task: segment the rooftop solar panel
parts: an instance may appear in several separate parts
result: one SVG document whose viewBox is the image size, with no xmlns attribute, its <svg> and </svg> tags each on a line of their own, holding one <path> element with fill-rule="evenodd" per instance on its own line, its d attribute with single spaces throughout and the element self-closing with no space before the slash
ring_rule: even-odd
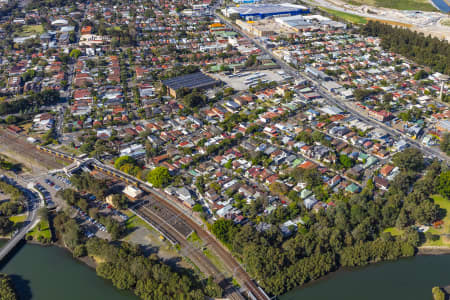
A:
<svg viewBox="0 0 450 300">
<path fill-rule="evenodd" d="M 177 90 L 183 88 L 200 88 L 214 84 L 218 81 L 201 72 L 197 72 L 190 74 L 184 75 L 169 79 L 163 81 L 163 84 L 172 89 Z"/>
</svg>

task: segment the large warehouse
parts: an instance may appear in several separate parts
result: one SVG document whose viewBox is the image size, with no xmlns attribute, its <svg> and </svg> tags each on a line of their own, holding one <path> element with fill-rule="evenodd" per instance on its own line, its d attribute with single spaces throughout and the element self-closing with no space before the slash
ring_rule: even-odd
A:
<svg viewBox="0 0 450 300">
<path fill-rule="evenodd" d="M 258 20 L 270 17 L 293 16 L 295 15 L 306 14 L 310 12 L 309 8 L 303 6 L 287 3 L 283 3 L 281 4 L 261 4 L 241 5 L 237 7 L 229 7 L 224 10 L 224 14 L 228 17 L 238 14 L 240 18 L 247 20 Z"/>
<path fill-rule="evenodd" d="M 177 91 L 184 88 L 191 89 L 208 89 L 220 84 L 220 82 L 201 72 L 198 72 L 190 74 L 184 75 L 161 81 L 168 89 L 169 94 L 174 97 L 178 96 L 177 95 Z"/>
</svg>

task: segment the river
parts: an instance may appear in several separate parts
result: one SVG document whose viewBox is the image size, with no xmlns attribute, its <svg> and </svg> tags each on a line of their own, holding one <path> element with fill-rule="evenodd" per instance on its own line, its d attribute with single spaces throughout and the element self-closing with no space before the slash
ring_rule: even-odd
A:
<svg viewBox="0 0 450 300">
<path fill-rule="evenodd" d="M 293 290 L 279 298 L 282 300 L 308 300 L 312 299 L 317 300 L 396 300 L 400 299 L 417 300 L 423 300 L 432 299 L 431 289 L 435 286 L 445 286 L 450 284 L 450 255 L 443 255 L 441 256 L 418 256 L 411 258 L 403 259 L 393 262 L 385 262 L 353 270 L 341 270 L 329 275 L 324 278 L 298 289 Z"/>
<path fill-rule="evenodd" d="M 303 287 L 289 292 L 281 297 L 281 300 L 380 300 L 395 300 L 399 299 L 418 300 L 431 299 L 431 290 L 433 286 L 444 286 L 450 284 L 450 254 L 440 256 L 418 256 L 393 262 L 386 262 L 352 270 L 341 270 Z M 111 283 L 98 277 L 93 269 L 76 260 L 65 250 L 55 246 L 47 247 L 29 244 L 25 244 L 17 250 L 13 257 L 2 266 L 0 271 L 11 275 L 22 299 L 45 300 L 137 300 L 138 298 L 130 293 L 117 290 Z"/>
<path fill-rule="evenodd" d="M 443 0 L 431 0 L 438 9 L 442 12 L 446 13 L 450 13 L 450 5 L 445 2 L 447 1 Z"/>
<path fill-rule="evenodd" d="M 38 245 L 26 244 L 20 248 L 8 262 L 2 266 L 0 272 L 12 275 L 12 279 L 21 299 L 46 300 L 104 300 L 137 300 L 138 298 L 129 292 L 120 291 L 113 286 L 111 282 L 105 280 L 97 276 L 94 270 L 82 263 L 74 259 L 69 252 L 56 246 L 44 247 Z"/>
</svg>

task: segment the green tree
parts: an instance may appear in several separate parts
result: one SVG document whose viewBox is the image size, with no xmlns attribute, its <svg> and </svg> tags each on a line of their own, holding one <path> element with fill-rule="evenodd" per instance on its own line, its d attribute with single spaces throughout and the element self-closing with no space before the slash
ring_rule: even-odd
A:
<svg viewBox="0 0 450 300">
<path fill-rule="evenodd" d="M 77 58 L 82 54 L 81 50 L 77 49 L 73 49 L 70 53 L 69 56 L 75 59 L 79 59 Z"/>
<path fill-rule="evenodd" d="M 18 297 L 15 291 L 9 275 L 0 273 L 0 299 L 5 300 L 16 300 L 19 298 Z"/>
<path fill-rule="evenodd" d="M 422 69 L 421 69 L 414 75 L 414 79 L 416 80 L 420 80 L 426 78 L 428 75 L 428 73 Z"/>
<path fill-rule="evenodd" d="M 415 171 L 417 172 L 422 170 L 424 162 L 422 152 L 416 148 L 408 148 L 401 152 L 400 152 L 394 155 L 393 160 L 394 164 L 402 170 L 405 171 Z"/>
<path fill-rule="evenodd" d="M 212 226 L 212 231 L 213 233 L 217 238 L 225 243 L 229 243 L 231 240 L 230 234 L 232 230 L 233 226 L 233 222 L 232 220 L 222 219 L 218 219 Z"/>
<path fill-rule="evenodd" d="M 450 155 L 450 133 L 445 133 L 440 144 L 440 149 L 448 155 Z"/>
<path fill-rule="evenodd" d="M 128 164 L 134 165 L 136 162 L 136 161 L 133 157 L 129 156 L 122 156 L 118 158 L 117 158 L 114 164 L 114 165 L 116 169 L 120 169 L 123 165 Z"/>
<path fill-rule="evenodd" d="M 445 293 L 438 287 L 433 287 L 432 290 L 433 299 L 436 300 L 445 300 Z"/>
<path fill-rule="evenodd" d="M 11 221 L 10 221 L 8 217 L 1 216 L 0 219 L 0 235 L 5 235 L 9 233 L 13 230 L 13 225 L 15 224 Z"/>
<path fill-rule="evenodd" d="M 147 180 L 149 182 L 154 186 L 158 188 L 162 188 L 170 184 L 172 178 L 167 168 L 165 167 L 156 167 L 148 173 Z"/>
<path fill-rule="evenodd" d="M 346 155 L 344 154 L 342 155 L 340 155 L 339 158 L 340 163 L 346 168 L 350 168 L 352 167 L 354 163 L 352 159 Z"/>
<path fill-rule="evenodd" d="M 448 199 L 450 199 L 450 170 L 449 171 L 443 172 L 442 172 L 439 177 L 438 186 L 437 191 L 438 189 L 439 194 Z"/>
</svg>

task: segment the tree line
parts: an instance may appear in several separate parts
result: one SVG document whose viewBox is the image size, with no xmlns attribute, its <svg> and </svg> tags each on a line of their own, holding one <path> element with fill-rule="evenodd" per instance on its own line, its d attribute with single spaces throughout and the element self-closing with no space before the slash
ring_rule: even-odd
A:
<svg viewBox="0 0 450 300">
<path fill-rule="evenodd" d="M 80 227 L 75 220 L 63 213 L 59 213 L 54 220 L 55 227 L 65 246 L 69 248 L 76 257 L 90 256 L 102 261 L 97 264 L 96 271 L 98 276 L 112 281 L 113 285 L 119 289 L 132 291 L 139 297 L 143 299 L 205 299 L 205 296 L 212 297 L 221 297 L 223 292 L 221 288 L 212 279 L 200 280 L 192 271 L 180 268 L 173 268 L 160 259 L 156 254 L 146 257 L 141 251 L 139 246 L 117 241 L 111 243 L 106 240 L 95 238 L 87 239 L 82 236 Z"/>
<path fill-rule="evenodd" d="M 16 300 L 18 299 L 18 295 L 16 293 L 10 277 L 10 276 L 6 274 L 0 273 L 0 299 L 5 300 Z"/>
<path fill-rule="evenodd" d="M 52 105 L 56 103 L 60 100 L 60 95 L 59 91 L 53 90 L 45 90 L 38 93 L 34 93 L 30 95 L 20 99 L 10 101 L 6 101 L 0 102 L 0 115 L 20 113 L 18 112 L 26 110 L 32 107 L 38 107 L 48 105 Z"/>
<path fill-rule="evenodd" d="M 222 296 L 222 289 L 212 279 L 200 280 L 194 275 L 192 271 L 184 269 L 174 269 L 162 261 L 154 254 L 149 257 L 145 257 L 138 246 L 129 244 L 125 242 L 118 244 L 113 244 L 109 243 L 105 240 L 93 238 L 86 243 L 87 255 L 94 256 L 99 258 L 103 261 L 97 266 L 96 271 L 99 276 L 112 281 L 113 285 L 122 290 L 129 290 L 134 292 L 138 296 L 143 299 L 205 299 L 205 296 L 217 298 Z"/>
<path fill-rule="evenodd" d="M 450 75 L 450 44 L 444 39 L 441 40 L 435 37 L 427 36 L 423 33 L 420 33 L 403 28 L 380 23 L 380 22 L 369 21 L 367 24 L 361 27 L 361 33 L 367 36 L 373 36 L 380 37 L 382 41 L 381 45 L 385 50 L 398 53 L 416 62 L 430 67 L 435 71 Z"/>
<path fill-rule="evenodd" d="M 0 179 L 0 192 L 7 194 L 11 198 L 7 201 L 2 201 L 0 204 L 0 235 L 5 235 L 11 232 L 14 228 L 14 223 L 8 218 L 14 215 L 22 213 L 25 209 L 24 202 L 24 196 L 22 192 L 16 187 Z"/>
</svg>

